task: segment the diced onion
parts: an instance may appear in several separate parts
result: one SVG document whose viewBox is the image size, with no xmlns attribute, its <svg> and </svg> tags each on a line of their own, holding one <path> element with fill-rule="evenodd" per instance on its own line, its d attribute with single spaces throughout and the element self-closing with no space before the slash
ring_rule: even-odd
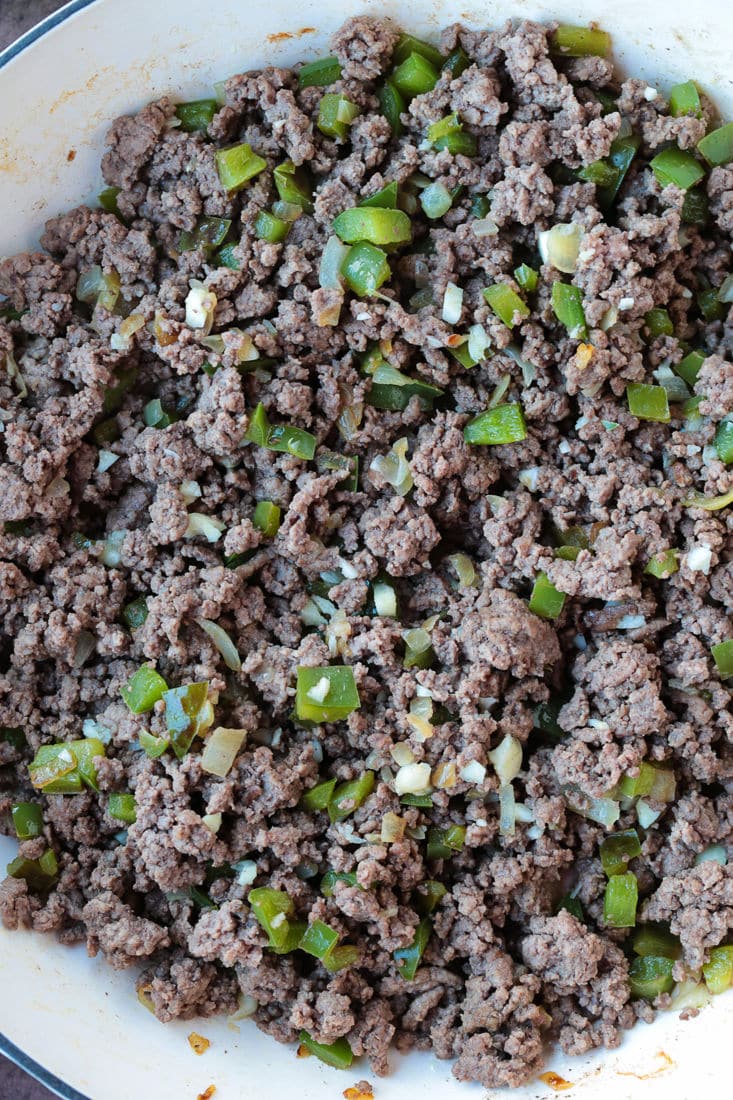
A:
<svg viewBox="0 0 733 1100">
<path fill-rule="evenodd" d="M 227 1018 L 227 1023 L 235 1023 L 239 1021 L 253 1016 L 259 1006 L 258 1001 L 253 996 L 240 994 L 237 1011 Z"/>
<path fill-rule="evenodd" d="M 317 703 L 324 703 L 330 691 L 331 684 L 329 678 L 324 676 L 320 678 L 316 684 L 306 692 L 308 698 Z"/>
<path fill-rule="evenodd" d="M 113 452 L 106 450 L 100 450 L 98 456 L 98 461 L 97 468 L 98 472 L 104 473 L 108 470 L 118 461 L 121 456 Z"/>
<path fill-rule="evenodd" d="M 415 759 L 414 755 L 408 743 L 400 742 L 391 747 L 390 754 L 395 763 L 400 767 L 414 763 Z"/>
<path fill-rule="evenodd" d="M 460 587 L 470 587 L 474 585 L 476 578 L 476 572 L 474 564 L 466 554 L 460 553 L 450 555 L 448 559 L 457 573 Z"/>
<path fill-rule="evenodd" d="M 380 474 L 383 479 L 394 488 L 398 495 L 405 496 L 410 492 L 414 484 L 410 467 L 407 457 L 408 442 L 406 438 L 401 438 L 393 444 L 392 448 L 386 454 L 375 456 L 370 465 L 370 469 Z"/>
<path fill-rule="evenodd" d="M 217 835 L 222 823 L 222 813 L 216 813 L 214 814 L 207 814 L 202 817 L 202 822 L 213 835 Z"/>
<path fill-rule="evenodd" d="M 616 623 L 616 628 L 620 630 L 631 630 L 640 628 L 646 624 L 646 619 L 643 615 L 635 614 L 626 614 Z"/>
<path fill-rule="evenodd" d="M 209 637 L 223 658 L 227 667 L 234 671 L 241 671 L 242 664 L 240 656 L 229 634 L 219 624 L 204 618 L 195 618 L 195 622 Z"/>
<path fill-rule="evenodd" d="M 652 801 L 661 802 L 670 802 L 674 801 L 676 794 L 676 781 L 674 773 L 671 769 L 656 767 L 655 772 L 654 779 L 650 790 L 647 797 Z"/>
<path fill-rule="evenodd" d="M 718 291 L 717 297 L 720 302 L 727 303 L 733 303 L 733 275 L 729 274 L 725 278 Z"/>
<path fill-rule="evenodd" d="M 85 738 L 97 738 L 105 745 L 110 743 L 112 739 L 112 731 L 94 719 L 86 718 L 82 725 L 82 731 Z"/>
<path fill-rule="evenodd" d="M 452 206 L 452 197 L 449 190 L 442 182 L 436 181 L 425 187 L 420 196 L 420 202 L 427 217 L 431 219 L 441 218 Z"/>
<path fill-rule="evenodd" d="M 24 398 L 28 396 L 28 388 L 11 351 L 7 351 L 4 356 L 4 365 L 9 378 L 14 382 L 20 397 Z"/>
<path fill-rule="evenodd" d="M 226 347 L 224 339 L 220 333 L 200 338 L 200 344 L 220 356 L 224 354 Z"/>
<path fill-rule="evenodd" d="M 380 839 L 383 843 L 392 843 L 398 841 L 403 837 L 405 829 L 405 820 L 393 812 L 389 811 L 383 815 L 381 826 Z"/>
<path fill-rule="evenodd" d="M 375 609 L 378 616 L 395 618 L 397 614 L 397 602 L 396 593 L 393 587 L 383 582 L 375 582 L 373 585 L 373 594 Z"/>
<path fill-rule="evenodd" d="M 442 319 L 448 324 L 457 324 L 461 317 L 463 301 L 463 290 L 453 283 L 449 282 L 446 287 L 444 295 L 442 311 Z"/>
<path fill-rule="evenodd" d="M 425 718 L 417 714 L 411 712 L 406 716 L 406 720 L 420 741 L 425 741 L 432 737 L 434 733 L 434 726 Z"/>
<path fill-rule="evenodd" d="M 518 471 L 518 479 L 523 486 L 531 492 L 536 491 L 538 483 L 539 471 L 539 467 L 534 466 Z"/>
<path fill-rule="evenodd" d="M 689 399 L 690 395 L 690 391 L 684 380 L 677 375 L 667 363 L 663 363 L 657 369 L 653 371 L 653 376 L 656 380 L 665 390 L 670 403 L 683 403 Z"/>
<path fill-rule="evenodd" d="M 558 223 L 549 230 L 540 233 L 538 239 L 538 247 L 543 263 L 549 264 L 561 272 L 571 274 L 576 271 L 580 246 L 584 233 L 582 227 L 576 223 Z"/>
<path fill-rule="evenodd" d="M 117 530 L 110 533 L 104 541 L 100 555 L 100 560 L 109 567 L 115 567 L 119 565 L 121 561 L 121 548 L 127 533 L 127 530 Z"/>
<path fill-rule="evenodd" d="M 461 779 L 474 785 L 480 785 L 484 782 L 486 775 L 486 767 L 478 761 L 472 760 L 463 767 L 459 773 Z"/>
<path fill-rule="evenodd" d="M 186 323 L 190 328 L 203 331 L 204 335 L 209 334 L 213 325 L 215 311 L 217 306 L 217 298 L 213 291 L 209 290 L 199 280 L 192 280 L 190 284 L 191 289 L 185 300 L 185 315 Z"/>
<path fill-rule="evenodd" d="M 715 845 L 710 845 L 697 855 L 694 862 L 696 866 L 705 862 L 715 862 L 722 866 L 727 865 L 727 854 L 725 846 L 720 843 Z"/>
<path fill-rule="evenodd" d="M 395 777 L 395 791 L 398 795 L 407 794 L 421 794 L 428 793 L 430 789 L 431 768 L 429 764 L 424 762 L 404 765 L 399 768 Z"/>
<path fill-rule="evenodd" d="M 140 314 L 132 314 L 121 322 L 117 332 L 110 337 L 110 345 L 113 350 L 122 351 L 126 351 L 131 348 L 132 336 L 145 326 L 145 318 Z"/>
<path fill-rule="evenodd" d="M 493 408 L 501 403 L 506 394 L 511 382 L 511 375 L 507 374 L 503 374 L 496 386 L 488 403 L 488 408 Z"/>
<path fill-rule="evenodd" d="M 499 831 L 501 835 L 508 836 L 514 836 L 516 827 L 515 806 L 515 799 L 514 792 L 511 782 L 500 786 L 499 794 L 500 814 Z"/>
<path fill-rule="evenodd" d="M 433 769 L 432 776 L 432 782 L 435 787 L 442 790 L 451 789 L 457 784 L 457 770 L 454 762 L 450 761 L 438 765 Z"/>
<path fill-rule="evenodd" d="M 496 235 L 499 231 L 496 223 L 491 217 L 487 216 L 486 217 L 474 220 L 471 224 L 471 228 L 475 236 L 479 238 Z"/>
<path fill-rule="evenodd" d="M 469 327 L 468 334 L 468 352 L 472 359 L 477 363 L 484 361 L 490 342 L 488 334 L 481 324 L 475 324 Z"/>
<path fill-rule="evenodd" d="M 517 803 L 515 806 L 515 816 L 516 820 L 522 823 L 530 823 L 534 821 L 534 813 L 530 807 L 522 803 Z"/>
<path fill-rule="evenodd" d="M 184 538 L 192 538 L 202 535 L 211 543 L 217 542 L 225 528 L 225 523 L 205 514 L 194 512 L 189 513 L 189 520 L 188 525 L 184 534 Z"/>
<path fill-rule="evenodd" d="M 529 386 L 534 379 L 536 374 L 536 368 L 534 364 L 522 356 L 518 348 L 514 345 L 510 343 L 502 352 L 511 357 L 522 371 L 523 379 L 523 383 L 525 387 Z"/>
<path fill-rule="evenodd" d="M 242 860 L 231 864 L 232 868 L 235 872 L 236 882 L 241 886 L 250 885 L 255 881 L 258 871 L 256 862 L 249 860 Z"/>
<path fill-rule="evenodd" d="M 284 200 L 276 200 L 272 206 L 272 213 L 278 218 L 289 223 L 293 223 L 302 215 L 303 210 L 300 205 L 288 202 Z"/>
<path fill-rule="evenodd" d="M 636 813 L 639 824 L 642 828 L 646 829 L 656 822 L 661 815 L 662 811 L 653 809 L 646 801 L 640 799 L 636 805 Z"/>
<path fill-rule="evenodd" d="M 591 800 L 589 807 L 584 813 L 584 816 L 591 820 L 603 825 L 609 826 L 615 823 L 618 819 L 620 815 L 619 803 L 609 798 L 600 798 Z"/>
<path fill-rule="evenodd" d="M 428 631 L 422 627 L 407 630 L 403 634 L 403 638 L 408 648 L 416 653 L 423 653 L 431 646 L 431 640 Z"/>
<path fill-rule="evenodd" d="M 193 480 L 184 480 L 180 486 L 180 492 L 184 502 L 187 506 L 193 503 L 194 500 L 199 499 L 202 495 L 201 489 L 199 483 Z"/>
<path fill-rule="evenodd" d="M 85 663 L 94 650 L 96 645 L 96 638 L 89 630 L 81 630 L 75 640 L 74 652 L 72 664 L 74 668 L 81 668 Z"/>
<path fill-rule="evenodd" d="M 600 319 L 599 326 L 603 332 L 607 332 L 618 322 L 618 309 L 614 306 L 610 306 L 604 313 Z"/>
<path fill-rule="evenodd" d="M 670 1007 L 673 1011 L 678 1012 L 688 1009 L 702 1009 L 711 1002 L 711 995 L 703 982 L 696 982 L 692 978 L 676 984 L 671 994 Z"/>
<path fill-rule="evenodd" d="M 300 620 L 307 626 L 321 626 L 325 625 L 327 620 L 321 613 L 315 603 L 313 598 L 309 598 L 300 612 Z"/>
<path fill-rule="evenodd" d="M 341 271 L 344 261 L 349 252 L 349 246 L 343 244 L 337 236 L 333 235 L 329 237 L 322 252 L 319 270 L 319 285 L 323 288 L 340 288 L 343 284 L 343 278 Z"/>
<path fill-rule="evenodd" d="M 348 641 L 351 636 L 352 628 L 345 612 L 341 609 L 336 609 L 333 614 L 324 631 L 324 639 L 328 645 L 331 656 L 343 655 L 348 650 Z"/>
<path fill-rule="evenodd" d="M 521 769 L 522 763 L 522 748 L 520 742 L 511 735 L 507 734 L 493 752 L 489 753 L 489 758 L 502 785 L 509 784 L 517 775 Z"/>
<path fill-rule="evenodd" d="M 241 748 L 246 736 L 246 731 L 242 729 L 233 729 L 217 727 L 206 740 L 200 760 L 202 771 L 223 778 L 228 774 Z"/>
<path fill-rule="evenodd" d="M 712 551 L 710 547 L 704 544 L 696 544 L 690 548 L 686 555 L 685 561 L 689 571 L 700 572 L 707 576 L 710 570 L 712 558 Z"/>
</svg>

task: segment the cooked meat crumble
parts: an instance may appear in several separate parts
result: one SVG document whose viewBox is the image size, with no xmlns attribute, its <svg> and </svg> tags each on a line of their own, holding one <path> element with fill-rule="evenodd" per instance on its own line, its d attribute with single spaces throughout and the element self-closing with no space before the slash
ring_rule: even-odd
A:
<svg viewBox="0 0 733 1100">
<path fill-rule="evenodd" d="M 362 1055 L 377 1075 L 388 1073 L 389 1047 L 428 1049 L 483 1086 L 519 1085 L 541 1071 L 550 1039 L 572 1054 L 619 1044 L 623 1030 L 668 1005 L 676 981 L 702 981 L 719 993 L 733 978 L 732 787 L 733 503 L 732 137 L 691 81 L 665 96 L 638 78 L 617 82 L 602 33 L 523 22 L 484 32 L 453 25 L 430 47 L 366 15 L 344 23 L 322 63 L 231 76 L 218 99 L 175 106 L 167 97 L 110 127 L 100 208 L 80 207 L 47 222 L 39 250 L 0 263 L 0 825 L 21 843 L 0 890 L 0 914 L 7 929 L 36 928 L 101 953 L 114 968 L 139 966 L 138 997 L 162 1021 L 246 1010 L 265 1032 L 345 1068 Z"/>
</svg>

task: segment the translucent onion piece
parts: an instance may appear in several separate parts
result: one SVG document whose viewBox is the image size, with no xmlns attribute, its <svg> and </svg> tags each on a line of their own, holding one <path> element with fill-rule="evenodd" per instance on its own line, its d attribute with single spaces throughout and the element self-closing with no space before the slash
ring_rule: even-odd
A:
<svg viewBox="0 0 733 1100">
<path fill-rule="evenodd" d="M 697 855 L 694 862 L 696 866 L 704 862 L 715 862 L 722 866 L 727 865 L 727 854 L 725 846 L 720 843 L 715 845 L 710 845 Z"/>
<path fill-rule="evenodd" d="M 500 834 L 504 836 L 514 836 L 516 828 L 515 803 L 514 791 L 511 783 L 500 785 L 499 796 L 500 813 L 499 830 Z"/>
<path fill-rule="evenodd" d="M 719 301 L 725 303 L 733 303 L 733 275 L 729 274 L 723 281 L 718 291 L 717 296 Z"/>
<path fill-rule="evenodd" d="M 398 795 L 407 794 L 421 794 L 430 792 L 431 769 L 429 763 L 413 763 L 400 767 L 395 777 L 395 790 Z"/>
<path fill-rule="evenodd" d="M 620 619 L 616 624 L 616 629 L 623 630 L 631 630 L 640 628 L 646 624 L 646 619 L 643 615 L 633 614 L 627 614 Z"/>
<path fill-rule="evenodd" d="M 180 488 L 181 495 L 186 505 L 192 504 L 194 500 L 201 498 L 202 494 L 200 486 L 198 482 L 193 480 L 186 480 L 181 483 Z"/>
<path fill-rule="evenodd" d="M 206 740 L 201 757 L 201 767 L 204 772 L 223 778 L 228 774 L 241 748 L 246 736 L 246 731 L 242 729 L 232 729 L 217 727 Z"/>
<path fill-rule="evenodd" d="M 344 282 L 341 270 L 344 261 L 350 250 L 350 246 L 343 244 L 337 236 L 333 235 L 329 237 L 323 250 L 319 270 L 319 285 L 323 288 L 340 288 Z"/>
<path fill-rule="evenodd" d="M 445 790 L 453 788 L 457 782 L 457 772 L 454 762 L 450 761 L 437 765 L 434 769 L 432 775 L 432 783 L 436 788 Z"/>
<path fill-rule="evenodd" d="M 466 554 L 460 553 L 450 555 L 448 559 L 457 573 L 460 587 L 470 587 L 474 585 L 476 578 L 476 572 L 474 564 Z"/>
<path fill-rule="evenodd" d="M 671 994 L 670 1009 L 677 1012 L 687 1009 L 701 1009 L 710 1003 L 711 996 L 704 983 L 689 979 L 676 984 Z"/>
<path fill-rule="evenodd" d="M 459 773 L 461 779 L 474 785 L 480 785 L 484 782 L 486 775 L 486 767 L 478 761 L 472 760 L 461 769 Z"/>
<path fill-rule="evenodd" d="M 666 390 L 669 403 L 683 403 L 690 398 L 690 391 L 684 380 L 677 375 L 668 364 L 663 363 L 652 373 L 656 381 Z"/>
<path fill-rule="evenodd" d="M 480 219 L 477 219 L 471 223 L 471 228 L 475 236 L 479 238 L 498 234 L 498 227 L 496 223 L 492 218 L 488 216 Z"/>
<path fill-rule="evenodd" d="M 497 385 L 488 403 L 488 408 L 493 408 L 499 404 L 506 394 L 511 382 L 511 376 L 507 373 L 502 376 Z"/>
<path fill-rule="evenodd" d="M 24 398 L 28 396 L 28 391 L 27 386 L 11 351 L 5 352 L 4 360 L 5 368 L 9 378 L 13 381 L 20 397 Z"/>
<path fill-rule="evenodd" d="M 110 345 L 113 350 L 126 351 L 130 349 L 132 344 L 132 336 L 145 326 L 145 318 L 140 314 L 132 314 L 121 322 L 117 332 L 110 337 Z"/>
<path fill-rule="evenodd" d="M 522 747 L 518 740 L 508 733 L 495 749 L 488 756 L 502 785 L 510 784 L 522 768 Z"/>
<path fill-rule="evenodd" d="M 222 823 L 222 813 L 217 813 L 215 814 L 207 814 L 202 817 L 202 822 L 211 833 L 215 835 L 218 833 Z"/>
<path fill-rule="evenodd" d="M 96 638 L 92 633 L 86 630 L 81 630 L 75 639 L 74 654 L 72 664 L 74 668 L 81 668 L 85 663 L 94 650 L 96 645 Z"/>
<path fill-rule="evenodd" d="M 517 476 L 519 481 L 528 491 L 533 492 L 537 489 L 539 474 L 539 467 L 530 467 L 519 471 Z"/>
<path fill-rule="evenodd" d="M 239 1021 L 253 1016 L 259 1006 L 258 1002 L 253 996 L 240 994 L 237 1011 L 227 1018 L 227 1023 L 235 1023 Z"/>
<path fill-rule="evenodd" d="M 405 743 L 400 742 L 391 747 L 390 754 L 395 763 L 400 767 L 414 763 L 415 757 L 409 745 Z"/>
<path fill-rule="evenodd" d="M 463 299 L 463 290 L 453 283 L 449 282 L 446 287 L 444 295 L 442 311 L 442 319 L 448 324 L 457 324 L 461 318 Z"/>
<path fill-rule="evenodd" d="M 534 379 L 536 372 L 536 368 L 534 364 L 522 356 L 516 345 L 510 344 L 503 350 L 504 354 L 509 355 L 521 369 L 523 377 L 523 383 L 525 387 L 529 386 Z"/>
<path fill-rule="evenodd" d="M 707 576 L 709 574 L 712 560 L 712 552 L 711 548 L 703 544 L 698 544 L 690 548 L 686 555 L 685 560 L 687 566 L 690 571 L 700 572 Z"/>
<path fill-rule="evenodd" d="M 217 306 L 217 298 L 213 291 L 209 290 L 200 282 L 192 280 L 190 290 L 185 301 L 185 313 L 186 323 L 190 328 L 202 331 L 207 337 L 213 325 L 215 311 Z"/>
<path fill-rule="evenodd" d="M 576 271 L 579 250 L 584 233 L 582 227 L 576 223 L 558 223 L 549 230 L 539 234 L 538 241 L 538 247 L 543 263 L 549 264 L 559 271 L 570 274 Z"/>
<path fill-rule="evenodd" d="M 100 560 L 109 567 L 115 567 L 119 565 L 121 561 L 121 548 L 127 533 L 127 530 L 117 530 L 110 533 L 104 541 L 102 547 L 100 554 Z"/>
<path fill-rule="evenodd" d="M 405 829 L 405 821 L 402 817 L 390 811 L 385 813 L 382 819 L 380 837 L 381 842 L 386 843 L 393 843 L 399 840 L 403 837 Z"/>
<path fill-rule="evenodd" d="M 661 815 L 661 811 L 653 809 L 645 800 L 639 800 L 636 805 L 636 813 L 639 824 L 642 828 L 646 829 L 656 822 Z"/>
<path fill-rule="evenodd" d="M 219 624 L 204 618 L 195 618 L 195 622 L 209 637 L 223 658 L 226 666 L 230 669 L 237 672 L 241 671 L 242 663 L 237 649 L 228 633 Z"/>
<path fill-rule="evenodd" d="M 470 356 L 476 363 L 480 363 L 485 359 L 487 350 L 490 343 L 488 335 L 483 326 L 479 324 L 473 324 L 468 331 L 468 351 Z"/>
<path fill-rule="evenodd" d="M 217 542 L 225 528 L 224 523 L 210 516 L 201 513 L 193 512 L 189 514 L 189 520 L 188 525 L 183 537 L 192 538 L 202 535 L 211 543 Z"/>
<path fill-rule="evenodd" d="M 383 479 L 394 488 L 398 495 L 405 496 L 409 493 L 414 484 L 409 464 L 407 460 L 407 450 L 408 442 L 406 438 L 400 438 L 385 455 L 376 455 L 370 465 L 370 469 L 380 474 Z"/>
<path fill-rule="evenodd" d="M 97 468 L 98 472 L 104 473 L 108 470 L 118 461 L 121 456 L 107 450 L 101 450 L 99 451 Z"/>
<path fill-rule="evenodd" d="M 427 740 L 433 736 L 434 732 L 434 727 L 429 721 L 417 714 L 412 713 L 408 713 L 406 720 L 408 724 L 417 736 L 418 740 L 423 741 Z"/>
<path fill-rule="evenodd" d="M 375 609 L 378 616 L 395 618 L 397 614 L 397 602 L 395 590 L 392 586 L 382 582 L 377 582 L 373 584 L 373 594 Z"/>
</svg>

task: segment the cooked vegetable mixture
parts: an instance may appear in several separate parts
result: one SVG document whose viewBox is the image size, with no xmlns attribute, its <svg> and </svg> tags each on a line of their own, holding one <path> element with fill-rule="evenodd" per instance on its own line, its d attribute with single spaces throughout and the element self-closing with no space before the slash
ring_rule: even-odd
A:
<svg viewBox="0 0 733 1100">
<path fill-rule="evenodd" d="M 694 1011 L 733 981 L 733 787 L 733 508 L 733 134 L 693 79 L 664 92 L 638 79 L 616 81 L 603 30 L 524 23 L 483 32 L 452 25 L 431 45 L 378 20 L 359 16 L 335 33 L 328 58 L 230 77 L 211 98 L 177 105 L 165 98 L 111 125 L 99 208 L 81 207 L 47 222 L 39 250 L 0 265 L 0 576 L 4 633 L 0 647 L 0 820 L 20 846 L 0 890 L 4 925 L 53 932 L 138 973 L 139 1000 L 162 1021 L 217 1013 L 251 1015 L 264 1031 L 340 1068 L 363 1056 L 385 1075 L 390 1047 L 431 1049 L 462 1080 L 517 1086 L 541 1070 L 548 1039 L 570 1054 L 619 1043 L 622 1030 L 668 1006 Z"/>
</svg>

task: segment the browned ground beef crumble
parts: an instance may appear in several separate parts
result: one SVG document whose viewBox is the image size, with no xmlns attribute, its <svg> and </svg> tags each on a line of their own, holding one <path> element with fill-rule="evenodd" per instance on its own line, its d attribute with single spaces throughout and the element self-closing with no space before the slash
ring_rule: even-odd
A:
<svg viewBox="0 0 733 1100">
<path fill-rule="evenodd" d="M 344 73 L 335 87 L 361 108 L 346 142 L 336 144 L 314 126 L 323 88 L 298 89 L 297 70 L 268 69 L 232 77 L 207 134 L 182 132 L 167 98 L 112 124 L 102 170 L 122 216 L 83 206 L 47 223 L 39 251 L 0 264 L 0 292 L 16 312 L 0 324 L 0 521 L 0 610 L 0 726 L 24 730 L 27 750 L 0 740 L 0 816 L 8 832 L 10 804 L 35 799 L 43 805 L 45 837 L 20 843 L 29 859 L 53 846 L 60 876 L 45 896 L 10 876 L 0 887 L 0 913 L 7 928 L 32 927 L 103 953 L 114 968 L 146 963 L 141 982 L 160 1020 L 233 1011 L 241 993 L 257 998 L 257 1025 L 288 1043 L 303 1029 L 326 1044 L 342 1036 L 383 1075 L 391 1044 L 455 1060 L 453 1073 L 489 1086 L 521 1084 L 541 1068 L 548 1039 L 572 1054 L 619 1043 L 621 1032 L 654 1007 L 629 995 L 629 931 L 605 928 L 599 844 L 607 830 L 577 812 L 648 760 L 674 769 L 678 794 L 641 835 L 643 853 L 630 864 L 640 883 L 640 916 L 669 923 L 683 946 L 675 977 L 695 971 L 733 928 L 732 866 L 694 862 L 708 845 L 733 840 L 731 688 L 718 676 L 709 647 L 733 636 L 733 509 L 710 512 L 682 505 L 689 492 L 727 493 L 732 476 L 710 448 L 718 422 L 733 412 L 733 315 L 705 322 L 696 305 L 701 276 L 717 288 L 732 267 L 733 169 L 715 168 L 705 179 L 713 222 L 706 230 L 680 223 L 681 190 L 661 187 L 646 164 L 662 142 L 695 147 L 706 121 L 669 115 L 665 100 L 634 78 L 618 86 L 605 59 L 558 60 L 548 52 L 547 28 L 529 22 L 486 32 L 447 27 L 440 48 L 465 47 L 471 67 L 412 100 L 395 140 L 375 98 L 399 32 L 389 24 L 361 16 L 346 23 L 332 41 Z M 416 172 L 463 191 L 440 221 L 412 216 L 416 243 L 391 256 L 392 278 L 371 301 L 346 293 L 338 326 L 315 323 L 338 292 L 319 290 L 319 259 L 336 215 L 394 179 L 403 184 Z M 173 685 L 208 680 L 218 725 L 248 730 L 246 744 L 223 780 L 202 771 L 199 740 L 186 757 L 150 760 L 137 744 L 141 730 L 165 731 L 162 710 L 136 718 L 120 699 L 120 689 L 145 660 Z M 594 352 L 588 365 L 549 306 L 554 270 L 544 265 L 530 316 L 509 332 L 480 293 L 492 281 L 508 282 L 522 258 L 538 267 L 538 232 L 570 220 L 585 230 L 574 284 L 581 289 Z M 236 878 L 206 876 L 211 867 L 253 859 L 257 884 L 288 891 L 302 919 L 323 919 L 361 951 L 358 963 L 333 975 L 304 953 L 273 955 Z M 222 190 L 215 164 L 216 147 L 247 140 L 272 168 L 287 156 L 314 176 L 314 213 L 298 218 L 282 245 L 256 239 L 253 220 L 277 198 L 269 169 L 234 196 Z M 85 718 L 110 732 L 97 792 L 42 796 L 29 785 L 27 764 L 40 744 L 81 738 Z M 707 353 L 697 384 L 701 417 L 652 424 L 629 414 L 624 387 L 683 357 L 680 340 Z M 291 719 L 297 665 L 324 666 L 335 659 L 353 666 L 362 704 L 345 721 L 308 730 Z M 273 420 L 308 429 L 323 447 L 361 457 L 358 492 L 308 461 L 241 442 L 258 401 Z M 373 408 L 359 357 L 377 340 L 394 366 L 446 390 L 431 413 L 413 397 L 403 414 Z M 506 374 L 528 422 L 522 443 L 469 448 L 461 431 Z M 190 279 L 201 279 L 218 297 L 213 333 L 245 329 L 267 367 L 247 373 L 184 322 Z M 624 117 L 644 143 L 609 219 L 599 211 L 595 185 L 577 181 L 573 170 L 607 155 Z M 327 776 L 345 780 L 374 770 L 376 791 L 345 823 L 299 809 L 302 793 Z M 94 265 L 119 273 L 124 311 L 146 319 L 125 350 L 111 350 L 122 316 L 75 301 L 77 277 Z M 394 792 L 396 743 L 433 767 L 455 764 L 456 785 L 433 791 L 433 808 L 405 807 Z M 485 324 L 494 355 L 470 370 L 451 357 L 440 307 L 449 281 L 464 289 L 461 331 Z M 508 732 L 524 746 L 514 794 L 524 809 L 513 836 L 499 834 L 498 781 L 487 756 Z M 418 923 L 417 889 L 428 878 L 448 887 L 415 981 L 401 978 L 392 952 L 411 943 Z M 201 214 L 232 218 L 240 271 L 221 266 L 202 250 L 178 252 L 181 230 L 194 230 Z M 120 438 L 104 446 L 120 458 L 102 473 L 92 434 L 118 370 L 139 372 L 116 414 Z M 426 126 L 455 110 L 479 143 L 473 158 L 425 147 Z M 339 630 L 305 626 L 300 614 L 320 573 L 348 568 L 329 590 Z M 403 499 L 369 465 L 404 436 L 415 488 Z M 403 631 L 436 614 L 433 668 L 403 668 Z M 558 620 L 544 622 L 525 603 L 540 570 L 569 598 Z M 450 859 L 427 862 L 424 827 L 466 824 L 465 846 Z M 422 741 L 405 719 L 420 685 L 446 718 Z M 220 622 L 242 654 L 242 673 L 232 673 L 194 618 Z M 370 583 L 383 571 L 395 578 L 400 621 L 372 614 Z M 134 791 L 138 819 L 124 834 L 106 809 L 109 791 Z M 572 561 L 555 557 L 556 533 L 580 525 L 595 540 Z M 184 537 L 191 509 L 219 518 L 226 530 L 217 542 Z M 256 500 L 279 503 L 284 521 L 272 541 L 251 523 Z M 154 396 L 183 413 L 169 428 L 144 427 L 141 409 Z M 672 546 L 680 551 L 680 570 L 663 580 L 643 573 L 650 556 Z M 537 706 L 561 698 L 559 741 L 534 729 Z M 648 338 L 643 316 L 655 305 L 668 308 L 677 335 Z M 488 192 L 497 234 L 477 237 L 470 202 Z M 476 585 L 459 588 L 448 556 L 462 550 L 476 563 Z M 378 839 L 386 811 L 402 816 L 407 832 L 391 845 Z M 144 594 L 148 619 L 131 632 L 122 607 Z M 101 538 L 122 530 L 116 565 L 100 561 Z M 357 875 L 322 897 L 319 880 L 328 869 Z M 471 760 L 488 767 L 478 790 L 458 774 Z M 691 570 L 687 554 L 697 546 L 710 549 L 708 571 Z M 585 923 L 556 905 L 571 890 L 581 900 Z M 604 115 L 594 90 L 611 86 L 619 107 Z M 336 424 L 349 405 L 359 424 L 344 440 Z M 94 635 L 95 651 L 76 668 L 82 631 Z M 427 283 L 433 301 L 410 313 L 408 300 Z M 615 829 L 639 827 L 633 806 L 625 803 Z M 197 480 L 202 497 L 188 506 L 182 481 Z M 221 811 L 224 823 L 214 836 L 201 817 Z M 207 890 L 216 908 L 198 906 L 189 888 Z M 225 568 L 224 555 L 251 554 L 238 568 Z M 615 325 L 599 327 L 610 306 L 621 306 Z M 533 372 L 506 351 L 511 342 Z"/>
</svg>

